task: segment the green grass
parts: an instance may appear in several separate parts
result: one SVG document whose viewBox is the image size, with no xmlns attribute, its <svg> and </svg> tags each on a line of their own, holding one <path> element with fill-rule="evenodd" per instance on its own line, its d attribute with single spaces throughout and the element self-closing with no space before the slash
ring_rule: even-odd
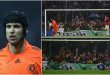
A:
<svg viewBox="0 0 110 75">
<path fill-rule="evenodd" d="M 100 39 L 98 40 L 105 38 L 106 39 L 110 39 L 110 36 L 45 36 L 47 37 L 42 36 L 42 41 L 71 41 L 72 40 L 73 41 L 75 39 L 89 39 L 87 38 L 92 39 Z"/>
<path fill-rule="evenodd" d="M 108 70 L 45 70 L 44 69 L 43 74 L 110 74 L 110 71 Z"/>
</svg>

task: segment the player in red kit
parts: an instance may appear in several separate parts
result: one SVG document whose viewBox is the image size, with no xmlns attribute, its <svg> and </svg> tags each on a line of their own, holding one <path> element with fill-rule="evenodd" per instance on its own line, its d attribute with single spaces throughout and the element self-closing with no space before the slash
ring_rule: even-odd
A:
<svg viewBox="0 0 110 75">
<path fill-rule="evenodd" d="M 105 21 L 105 25 L 106 35 L 109 35 L 109 31 L 110 19 L 108 16 L 105 16 L 104 23 Z"/>
</svg>

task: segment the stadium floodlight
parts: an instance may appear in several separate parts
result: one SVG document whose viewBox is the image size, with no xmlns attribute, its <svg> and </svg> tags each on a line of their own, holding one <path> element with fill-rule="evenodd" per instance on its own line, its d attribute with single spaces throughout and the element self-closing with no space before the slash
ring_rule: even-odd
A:
<svg viewBox="0 0 110 75">
<path fill-rule="evenodd" d="M 47 36 L 47 24 L 46 26 L 47 22 L 47 15 L 48 11 L 56 12 L 60 11 L 58 12 L 63 11 L 96 11 L 94 12 L 101 11 L 110 11 L 110 9 L 45 9 L 45 34 L 43 35 Z"/>
</svg>

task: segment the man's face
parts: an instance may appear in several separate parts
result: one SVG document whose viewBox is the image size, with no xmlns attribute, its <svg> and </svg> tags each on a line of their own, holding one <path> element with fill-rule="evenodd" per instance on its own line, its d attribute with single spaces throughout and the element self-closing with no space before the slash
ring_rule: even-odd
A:
<svg viewBox="0 0 110 75">
<path fill-rule="evenodd" d="M 21 39 L 23 35 L 23 29 L 21 24 L 19 23 L 7 23 L 6 26 L 6 37 L 9 43 L 13 44 L 17 44 Z"/>
</svg>

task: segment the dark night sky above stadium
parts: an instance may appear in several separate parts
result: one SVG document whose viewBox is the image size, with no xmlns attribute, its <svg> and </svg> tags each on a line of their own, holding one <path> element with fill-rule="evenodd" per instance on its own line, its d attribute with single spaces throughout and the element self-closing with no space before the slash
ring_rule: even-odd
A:
<svg viewBox="0 0 110 75">
<path fill-rule="evenodd" d="M 30 44 L 40 47 L 42 46 L 40 46 L 41 44 L 41 1 L 0 1 L 0 49 L 4 47 L 6 44 L 7 43 L 4 32 L 3 31 L 2 22 L 3 24 L 3 18 L 11 11 L 22 11 L 28 14 L 28 26 L 29 24 L 28 29 L 28 33 L 26 37 L 26 38 Z"/>
</svg>

